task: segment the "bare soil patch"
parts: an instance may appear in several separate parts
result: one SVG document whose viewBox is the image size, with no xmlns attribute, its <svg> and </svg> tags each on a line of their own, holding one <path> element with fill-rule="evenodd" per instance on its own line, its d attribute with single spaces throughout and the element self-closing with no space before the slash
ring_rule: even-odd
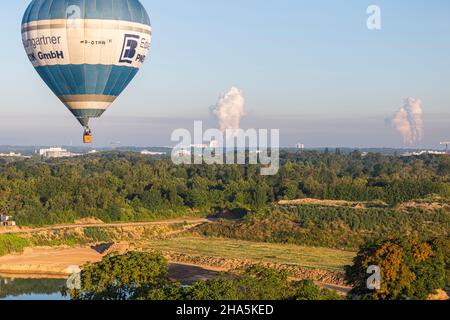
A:
<svg viewBox="0 0 450 320">
<path fill-rule="evenodd" d="M 64 275 L 71 275 L 70 266 L 76 265 L 80 266 L 86 263 L 91 262 L 91 263 L 100 261 L 105 256 L 90 247 L 78 248 L 57 248 L 42 247 L 38 248 L 28 248 L 21 254 L 4 256 L 0 258 L 0 273 L 31 274 Z"/>
</svg>

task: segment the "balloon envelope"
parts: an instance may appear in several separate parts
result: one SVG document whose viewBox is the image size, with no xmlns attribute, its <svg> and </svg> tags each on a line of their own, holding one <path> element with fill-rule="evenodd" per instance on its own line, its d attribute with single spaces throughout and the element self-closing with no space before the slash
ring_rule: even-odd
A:
<svg viewBox="0 0 450 320">
<path fill-rule="evenodd" d="M 100 117 L 116 98 L 120 95 L 137 73 L 147 57 L 151 41 L 151 29 L 149 17 L 145 9 L 138 0 L 33 0 L 26 10 L 22 23 L 22 41 L 29 59 L 41 77 L 54 93 L 66 106 L 80 122 L 83 126 L 87 126 L 90 118 Z"/>
</svg>

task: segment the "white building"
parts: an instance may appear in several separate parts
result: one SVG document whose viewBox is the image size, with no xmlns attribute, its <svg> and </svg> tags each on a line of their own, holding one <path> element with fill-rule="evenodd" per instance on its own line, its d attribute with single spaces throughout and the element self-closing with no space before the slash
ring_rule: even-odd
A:
<svg viewBox="0 0 450 320">
<path fill-rule="evenodd" d="M 164 152 L 155 152 L 144 150 L 142 152 L 141 150 L 141 155 L 159 156 L 166 155 L 166 153 Z"/>
<path fill-rule="evenodd" d="M 305 145 L 303 144 L 296 144 L 296 149 L 303 149 L 301 150 L 305 149 Z"/>
<path fill-rule="evenodd" d="M 409 153 L 411 152 L 408 152 L 401 155 L 403 156 L 413 156 L 430 155 L 446 155 L 446 152 L 430 150 L 423 150 L 421 151 Z"/>
<path fill-rule="evenodd" d="M 23 156 L 19 153 L 18 153 L 11 152 L 7 154 L 5 153 L 0 153 L 0 157 L 7 157 L 16 158 L 14 157 L 21 158 L 26 158 Z"/>
<path fill-rule="evenodd" d="M 53 148 L 44 149 L 40 149 L 39 152 L 40 156 L 44 157 L 45 158 L 56 158 L 73 157 L 80 156 L 80 154 L 73 153 L 62 148 L 58 147 L 51 147 Z"/>
</svg>

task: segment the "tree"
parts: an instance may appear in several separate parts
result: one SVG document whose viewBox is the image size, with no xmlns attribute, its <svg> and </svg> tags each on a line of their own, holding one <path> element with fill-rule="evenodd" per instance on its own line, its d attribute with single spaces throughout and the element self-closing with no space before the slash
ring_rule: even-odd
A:
<svg viewBox="0 0 450 320">
<path fill-rule="evenodd" d="M 298 183 L 294 181 L 286 179 L 282 182 L 281 187 L 281 193 L 283 198 L 288 200 L 292 200 L 297 198 L 299 194 L 299 192 Z"/>
<path fill-rule="evenodd" d="M 445 266 L 445 274 L 446 272 L 445 278 L 446 286 L 450 288 L 450 235 L 446 237 L 441 237 L 434 240 L 433 243 L 433 249 L 435 250 L 436 254 L 442 256 Z"/>
<path fill-rule="evenodd" d="M 222 278 L 218 278 L 205 281 L 199 281 L 195 283 L 187 289 L 186 298 L 188 300 L 205 300 L 209 301 L 230 300 L 239 300 L 240 296 L 238 289 L 234 280 L 230 279 Z"/>
<path fill-rule="evenodd" d="M 133 300 L 145 298 L 151 292 L 155 293 L 155 289 L 164 292 L 164 287 L 169 284 L 168 275 L 168 264 L 164 257 L 158 254 L 143 253 L 135 252 L 129 252 L 123 255 L 117 256 L 110 255 L 106 257 L 100 262 L 93 264 L 89 264 L 83 268 L 81 275 L 81 289 L 71 290 L 70 295 L 72 299 L 81 300 Z"/>
<path fill-rule="evenodd" d="M 158 189 L 152 188 L 149 190 L 143 192 L 141 201 L 145 208 L 150 209 L 148 210 L 156 211 L 162 207 L 163 201 L 161 194 Z"/>
<path fill-rule="evenodd" d="M 437 290 L 444 288 L 445 270 L 445 266 L 442 255 L 433 251 L 432 244 L 425 242 L 421 242 L 413 239 L 399 238 L 368 244 L 362 247 L 355 258 L 352 266 L 347 268 L 346 273 L 348 282 L 354 288 L 351 292 L 351 297 L 358 299 L 377 300 L 402 300 L 406 299 L 421 300 L 426 298 Z M 369 276 L 366 272 L 371 265 L 378 266 L 381 271 L 381 290 L 372 291 L 367 288 L 367 280 Z"/>
<path fill-rule="evenodd" d="M 235 280 L 236 284 L 239 289 L 241 299 L 246 300 L 287 300 L 289 297 L 290 289 L 290 285 L 288 281 L 288 274 L 285 272 L 280 272 L 276 270 L 260 266 L 254 266 L 247 269 L 241 274 L 237 280 Z"/>
</svg>

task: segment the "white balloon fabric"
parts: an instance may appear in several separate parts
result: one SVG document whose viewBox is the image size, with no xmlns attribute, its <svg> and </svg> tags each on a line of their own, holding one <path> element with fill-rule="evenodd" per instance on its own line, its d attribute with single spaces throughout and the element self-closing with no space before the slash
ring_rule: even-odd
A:
<svg viewBox="0 0 450 320">
<path fill-rule="evenodd" d="M 134 77 L 147 58 L 152 34 L 150 22 L 147 12 L 138 0 L 33 0 L 26 10 L 22 23 L 22 36 L 23 44 L 29 59 L 41 77 L 55 94 L 75 116 L 83 126 L 87 127 L 90 118 L 100 117 L 111 104 L 122 92 Z"/>
</svg>

